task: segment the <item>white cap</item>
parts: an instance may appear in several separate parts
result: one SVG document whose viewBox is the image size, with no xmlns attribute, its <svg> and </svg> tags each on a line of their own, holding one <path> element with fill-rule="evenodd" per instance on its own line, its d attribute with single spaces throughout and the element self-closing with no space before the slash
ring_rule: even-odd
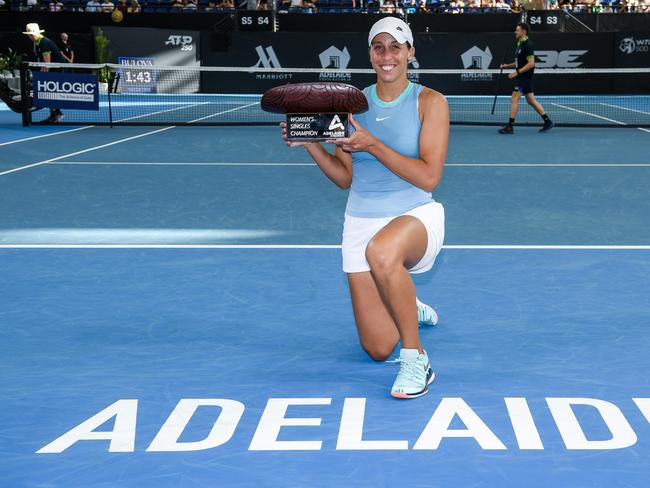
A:
<svg viewBox="0 0 650 488">
<path fill-rule="evenodd" d="M 38 35 L 44 33 L 45 31 L 41 29 L 37 23 L 30 23 L 26 25 L 26 31 L 22 33 L 24 34 L 31 35 Z"/>
<path fill-rule="evenodd" d="M 401 44 L 402 44 L 408 41 L 412 48 L 414 44 L 412 32 L 407 23 L 397 17 L 385 17 L 375 23 L 370 30 L 368 40 L 368 44 L 371 45 L 373 39 L 380 33 L 388 33 Z"/>
</svg>

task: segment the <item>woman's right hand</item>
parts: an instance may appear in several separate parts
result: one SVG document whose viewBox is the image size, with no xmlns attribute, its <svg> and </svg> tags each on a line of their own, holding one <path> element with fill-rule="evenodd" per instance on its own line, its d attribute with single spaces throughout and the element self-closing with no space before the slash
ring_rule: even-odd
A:
<svg viewBox="0 0 650 488">
<path fill-rule="evenodd" d="M 292 147 L 296 147 L 305 146 L 312 143 L 313 142 L 305 141 L 292 141 L 288 139 L 287 129 L 287 125 L 286 122 L 281 122 L 280 125 L 283 140 L 284 140 L 287 146 Z"/>
</svg>

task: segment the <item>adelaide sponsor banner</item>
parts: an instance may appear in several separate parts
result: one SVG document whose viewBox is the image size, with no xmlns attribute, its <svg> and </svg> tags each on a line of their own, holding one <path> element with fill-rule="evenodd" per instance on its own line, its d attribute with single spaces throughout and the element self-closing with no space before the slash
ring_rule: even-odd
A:
<svg viewBox="0 0 650 488">
<path fill-rule="evenodd" d="M 205 73 L 202 80 L 204 91 L 251 93 L 261 93 L 267 89 L 280 84 L 308 81 L 336 81 L 348 83 L 362 88 L 374 82 L 374 75 L 353 74 L 342 71 L 348 68 L 370 68 L 366 34 L 334 33 L 328 36 L 290 33 L 233 33 L 228 51 L 204 53 L 203 64 L 207 66 L 229 66 L 257 68 L 320 68 L 325 71 L 318 74 L 245 72 L 223 75 Z M 410 75 L 412 81 L 419 82 L 447 94 L 494 94 L 496 76 L 486 70 L 498 69 L 501 62 L 513 62 L 516 43 L 513 33 L 492 33 L 471 35 L 430 33 L 432 34 L 415 34 L 415 56 L 408 67 L 416 69 L 462 69 L 462 74 L 446 75 Z M 613 34 L 564 34 L 540 33 L 531 37 L 536 47 L 536 68 L 605 68 L 613 66 Z M 545 93 L 570 93 L 576 89 L 573 76 L 555 75 L 552 79 L 539 77 L 535 86 Z M 612 87 L 601 78 L 594 77 L 587 85 L 579 87 L 589 93 L 608 91 Z"/>
<path fill-rule="evenodd" d="M 33 105 L 37 107 L 64 108 L 87 110 L 99 110 L 99 95 L 98 76 L 72 73 L 40 72 L 34 72 L 32 80 L 33 94 Z"/>
</svg>

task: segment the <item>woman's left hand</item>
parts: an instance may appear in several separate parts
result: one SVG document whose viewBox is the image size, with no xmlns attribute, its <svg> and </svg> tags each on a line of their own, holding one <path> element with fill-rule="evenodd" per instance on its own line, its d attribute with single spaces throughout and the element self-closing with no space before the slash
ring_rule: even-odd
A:
<svg viewBox="0 0 650 488">
<path fill-rule="evenodd" d="M 327 141 L 333 143 L 347 152 L 358 152 L 363 151 L 368 152 L 371 146 L 375 145 L 377 143 L 377 139 L 354 119 L 353 115 L 350 113 L 349 121 L 355 129 L 355 132 L 349 137 Z"/>
</svg>

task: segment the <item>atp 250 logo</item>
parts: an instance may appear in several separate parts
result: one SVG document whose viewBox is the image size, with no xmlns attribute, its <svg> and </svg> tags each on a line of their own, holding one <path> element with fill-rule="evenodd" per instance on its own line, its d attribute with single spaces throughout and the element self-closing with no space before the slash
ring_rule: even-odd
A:
<svg viewBox="0 0 650 488">
<path fill-rule="evenodd" d="M 181 48 L 181 51 L 193 51 L 193 37 L 188 35 L 176 35 L 172 34 L 166 39 L 165 45 L 177 46 Z"/>
</svg>

